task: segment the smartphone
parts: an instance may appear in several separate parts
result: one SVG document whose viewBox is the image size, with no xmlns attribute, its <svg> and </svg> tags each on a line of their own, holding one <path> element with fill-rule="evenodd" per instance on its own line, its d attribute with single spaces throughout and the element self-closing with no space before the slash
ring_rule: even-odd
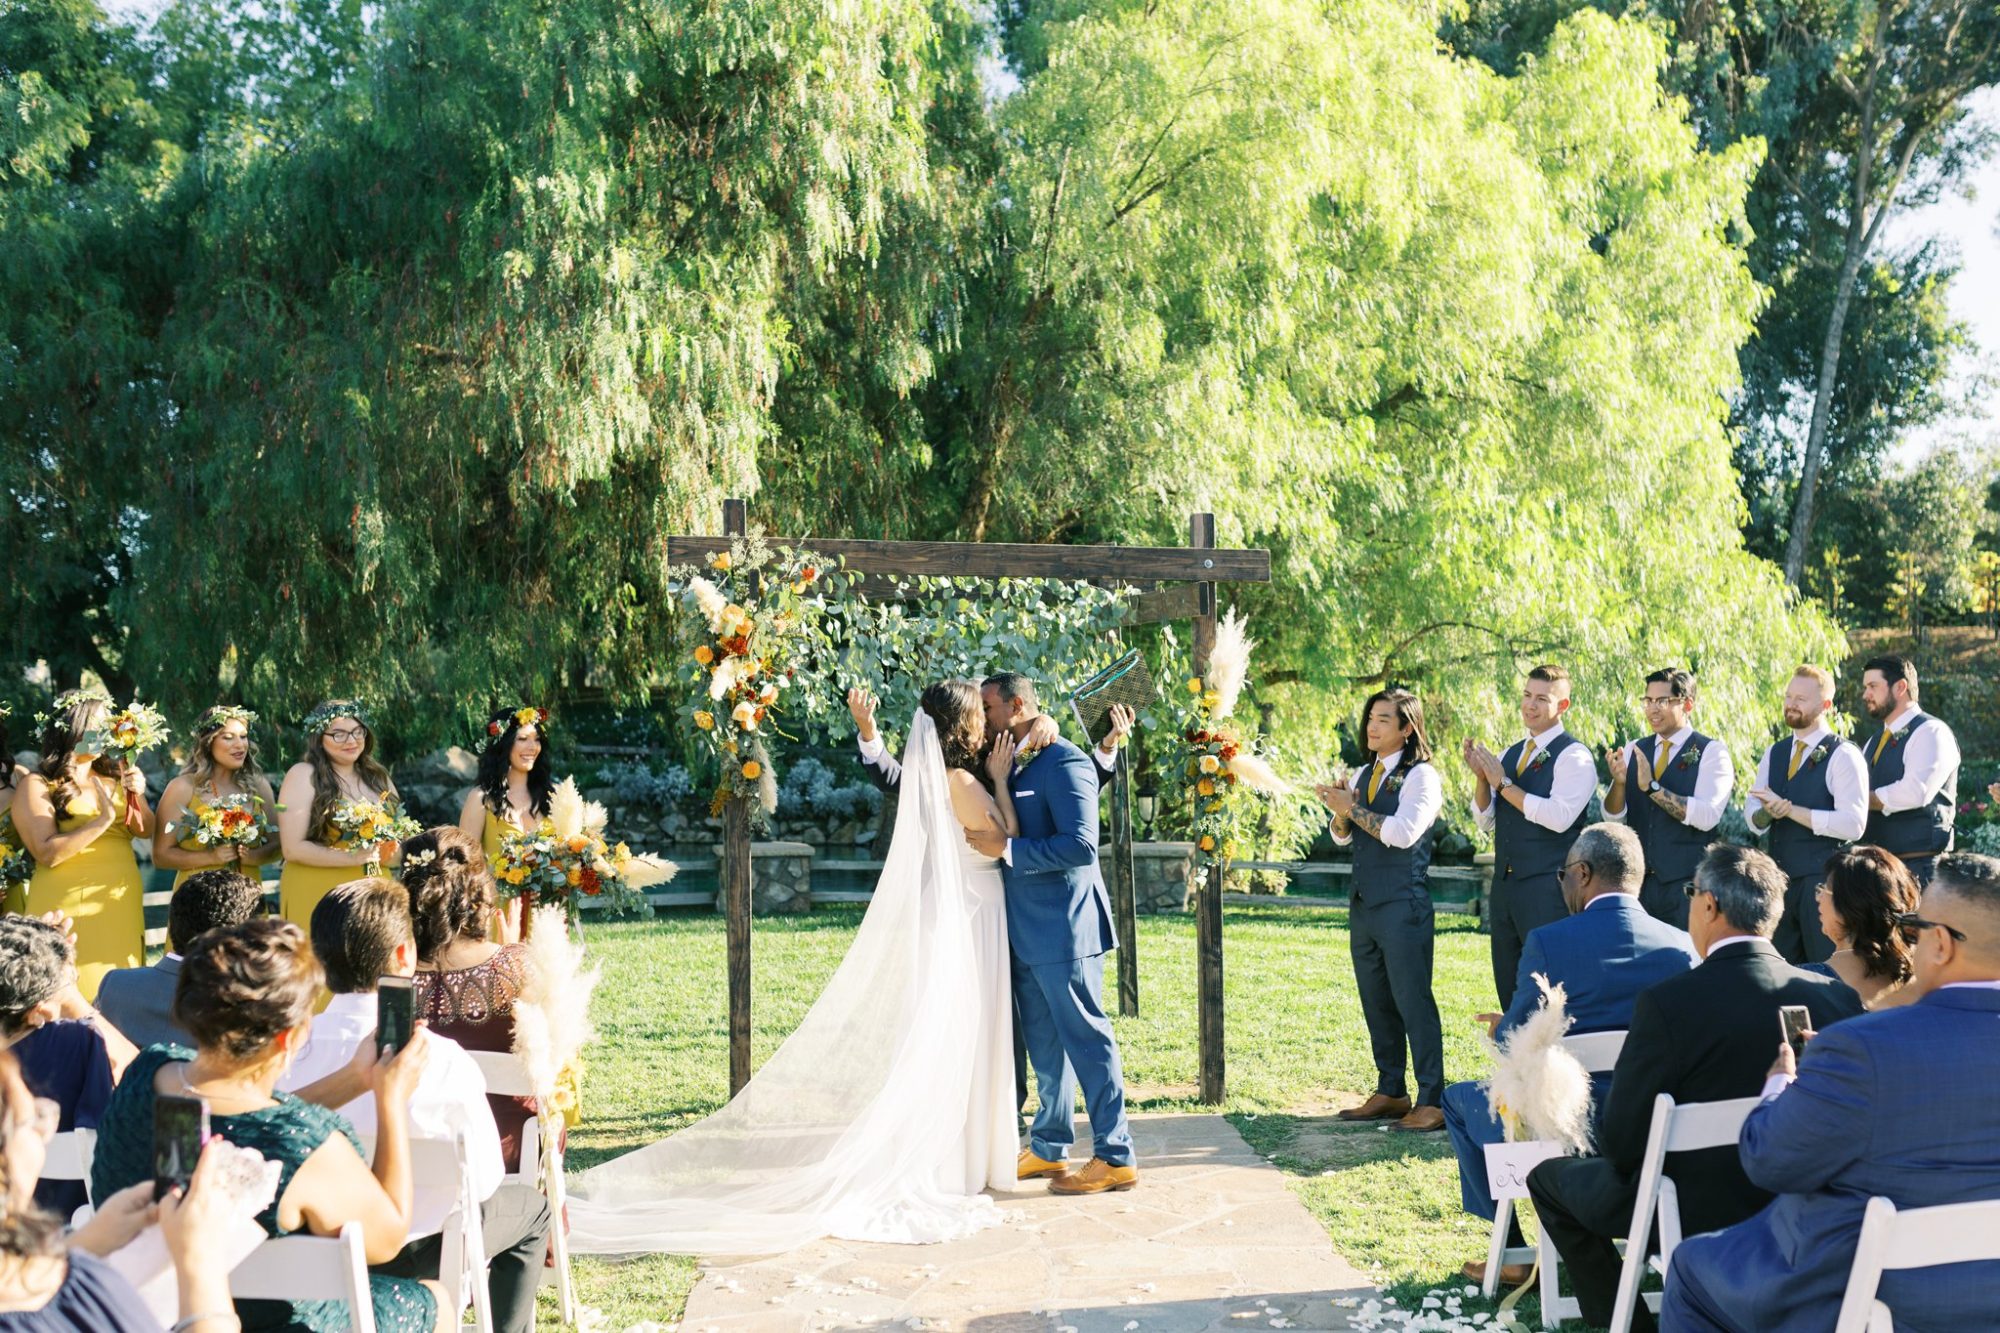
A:
<svg viewBox="0 0 2000 1333">
<path fill-rule="evenodd" d="M 1803 1033 L 1812 1028 L 1812 1019 L 1808 1007 L 1800 1005 L 1780 1006 L 1779 1013 L 1783 1038 L 1791 1047 L 1796 1061 L 1802 1056 L 1805 1040 Z"/>
<path fill-rule="evenodd" d="M 201 1098 L 160 1094 L 155 1100 L 153 1151 L 154 1171 L 154 1200 L 162 1199 L 171 1189 L 188 1185 L 209 1131 L 208 1109 Z"/>
<path fill-rule="evenodd" d="M 376 1041 L 380 1058 L 387 1060 L 410 1043 L 414 1025 L 414 995 L 412 979 L 400 976 L 383 976 L 378 981 L 377 991 L 378 1003 Z"/>
</svg>

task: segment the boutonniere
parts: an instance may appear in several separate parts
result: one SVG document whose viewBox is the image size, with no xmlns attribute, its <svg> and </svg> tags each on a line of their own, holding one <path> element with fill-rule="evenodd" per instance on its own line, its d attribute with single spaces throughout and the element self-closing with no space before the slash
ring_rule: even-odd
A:
<svg viewBox="0 0 2000 1333">
<path fill-rule="evenodd" d="M 1907 734 L 1907 729 L 1899 731 L 1891 731 L 1888 737 L 1887 746 L 1892 748 L 1902 744 Z"/>
<path fill-rule="evenodd" d="M 1550 750 L 1546 747 L 1540 747 L 1526 770 L 1530 772 L 1538 770 L 1547 764 L 1550 758 Z"/>
<path fill-rule="evenodd" d="M 1017 772 L 1032 762 L 1042 751 L 1042 747 L 1029 747 L 1018 750 L 1014 757 L 1014 765 Z"/>
<path fill-rule="evenodd" d="M 1674 766 L 1684 770 L 1693 767 L 1699 760 L 1701 751 L 1691 743 L 1682 753 L 1675 762 Z"/>
<path fill-rule="evenodd" d="M 1400 771 L 1389 776 L 1383 783 L 1383 788 L 1392 793 L 1399 791 L 1404 783 L 1406 775 Z"/>
<path fill-rule="evenodd" d="M 1828 742 L 1823 741 L 1806 755 L 1805 763 L 1807 767 L 1817 766 L 1825 760 L 1830 751 Z"/>
</svg>

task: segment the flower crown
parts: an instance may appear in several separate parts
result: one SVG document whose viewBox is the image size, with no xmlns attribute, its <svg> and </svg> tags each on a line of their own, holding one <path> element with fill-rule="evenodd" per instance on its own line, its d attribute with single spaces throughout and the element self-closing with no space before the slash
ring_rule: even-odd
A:
<svg viewBox="0 0 2000 1333">
<path fill-rule="evenodd" d="M 192 731 L 197 737 L 217 731 L 233 722 L 240 722 L 247 728 L 254 726 L 257 721 L 257 714 L 246 708 L 234 705 L 219 704 L 207 709 L 197 720 Z"/>
<path fill-rule="evenodd" d="M 113 702 L 109 693 L 100 686 L 87 686 L 66 691 L 56 696 L 53 706 L 57 713 L 65 712 L 77 706 L 89 703 L 101 703 L 109 707 Z"/>
<path fill-rule="evenodd" d="M 374 726 L 371 715 L 363 703 L 356 699 L 338 699 L 325 702 L 310 712 L 301 724 L 307 735 L 317 735 L 324 732 L 339 717 L 352 717 L 372 733 Z"/>
<path fill-rule="evenodd" d="M 514 725 L 521 726 L 534 725 L 538 727 L 546 723 L 549 717 L 549 711 L 545 708 L 533 706 L 522 706 L 512 711 L 511 718 Z M 496 717 L 487 724 L 486 731 L 487 736 L 498 738 L 507 728 L 507 718 Z"/>
</svg>

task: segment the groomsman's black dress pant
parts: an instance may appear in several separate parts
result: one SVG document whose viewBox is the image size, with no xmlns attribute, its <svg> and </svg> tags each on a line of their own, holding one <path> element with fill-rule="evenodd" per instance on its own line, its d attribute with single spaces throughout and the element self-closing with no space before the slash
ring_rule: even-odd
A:
<svg viewBox="0 0 2000 1333">
<path fill-rule="evenodd" d="M 1551 1159 L 1534 1168 L 1527 1181 L 1537 1218 L 1566 1267 L 1585 1324 L 1602 1329 L 1610 1324 L 1623 1262 L 1613 1242 L 1630 1230 L 1638 1185 L 1608 1159 L 1593 1157 Z M 1642 1297 L 1635 1306 L 1633 1333 L 1651 1333 L 1657 1323 Z"/>
<path fill-rule="evenodd" d="M 1512 1004 L 1525 937 L 1533 930 L 1569 916 L 1556 873 L 1520 878 L 1509 876 L 1496 866 L 1492 890 L 1487 903 L 1488 928 L 1491 936 L 1492 967 L 1501 1011 Z"/>
<path fill-rule="evenodd" d="M 1692 882 L 1692 877 L 1667 881 L 1662 880 L 1649 870 L 1642 881 L 1639 898 L 1642 908 L 1652 917 L 1683 931 L 1688 928 L 1690 901 L 1686 893 L 1686 886 Z"/>
<path fill-rule="evenodd" d="M 1821 871 L 1789 877 L 1783 910 L 1772 936 L 1772 942 L 1784 959 L 1794 965 L 1825 962 L 1834 953 L 1834 946 L 1821 930 L 1816 891 L 1825 878 Z"/>
<path fill-rule="evenodd" d="M 1369 902 L 1367 886 L 1357 886 L 1350 904 L 1350 952 L 1377 1075 L 1376 1092 L 1392 1097 L 1409 1097 L 1406 1071 L 1414 1064 L 1417 1086 L 1415 1105 L 1441 1107 L 1444 1085 L 1441 1021 L 1432 990 L 1436 914 L 1428 894 L 1404 888 Z"/>
</svg>

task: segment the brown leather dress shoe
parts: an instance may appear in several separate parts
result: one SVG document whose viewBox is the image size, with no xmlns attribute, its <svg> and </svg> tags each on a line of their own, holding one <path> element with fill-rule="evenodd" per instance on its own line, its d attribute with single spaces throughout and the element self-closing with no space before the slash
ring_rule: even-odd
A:
<svg viewBox="0 0 2000 1333">
<path fill-rule="evenodd" d="M 1509 1289 L 1527 1284 L 1533 1274 L 1533 1266 L 1520 1264 L 1502 1264 L 1499 1275 L 1499 1284 Z M 1464 1264 L 1461 1271 L 1466 1281 L 1483 1286 L 1487 1267 L 1484 1261 L 1471 1261 Z"/>
<path fill-rule="evenodd" d="M 1445 1118 L 1440 1106 L 1417 1106 L 1390 1126 L 1393 1130 L 1405 1132 L 1435 1132 L 1445 1128 Z"/>
<path fill-rule="evenodd" d="M 1067 1171 L 1067 1164 L 1062 1161 L 1052 1161 L 1040 1158 L 1030 1149 L 1022 1149 L 1017 1159 L 1017 1180 L 1028 1180 L 1043 1177 L 1060 1176 Z"/>
<path fill-rule="evenodd" d="M 1353 1122 L 1400 1118 L 1411 1112 L 1412 1104 L 1407 1097 L 1391 1097 L 1377 1093 L 1372 1095 L 1360 1106 L 1339 1111 L 1336 1117 L 1342 1121 Z"/>
<path fill-rule="evenodd" d="M 1079 1170 L 1060 1175 L 1050 1182 L 1049 1192 L 1053 1194 L 1075 1195 L 1122 1191 L 1134 1188 L 1138 1182 L 1135 1166 L 1117 1166 L 1094 1157 Z"/>
</svg>

